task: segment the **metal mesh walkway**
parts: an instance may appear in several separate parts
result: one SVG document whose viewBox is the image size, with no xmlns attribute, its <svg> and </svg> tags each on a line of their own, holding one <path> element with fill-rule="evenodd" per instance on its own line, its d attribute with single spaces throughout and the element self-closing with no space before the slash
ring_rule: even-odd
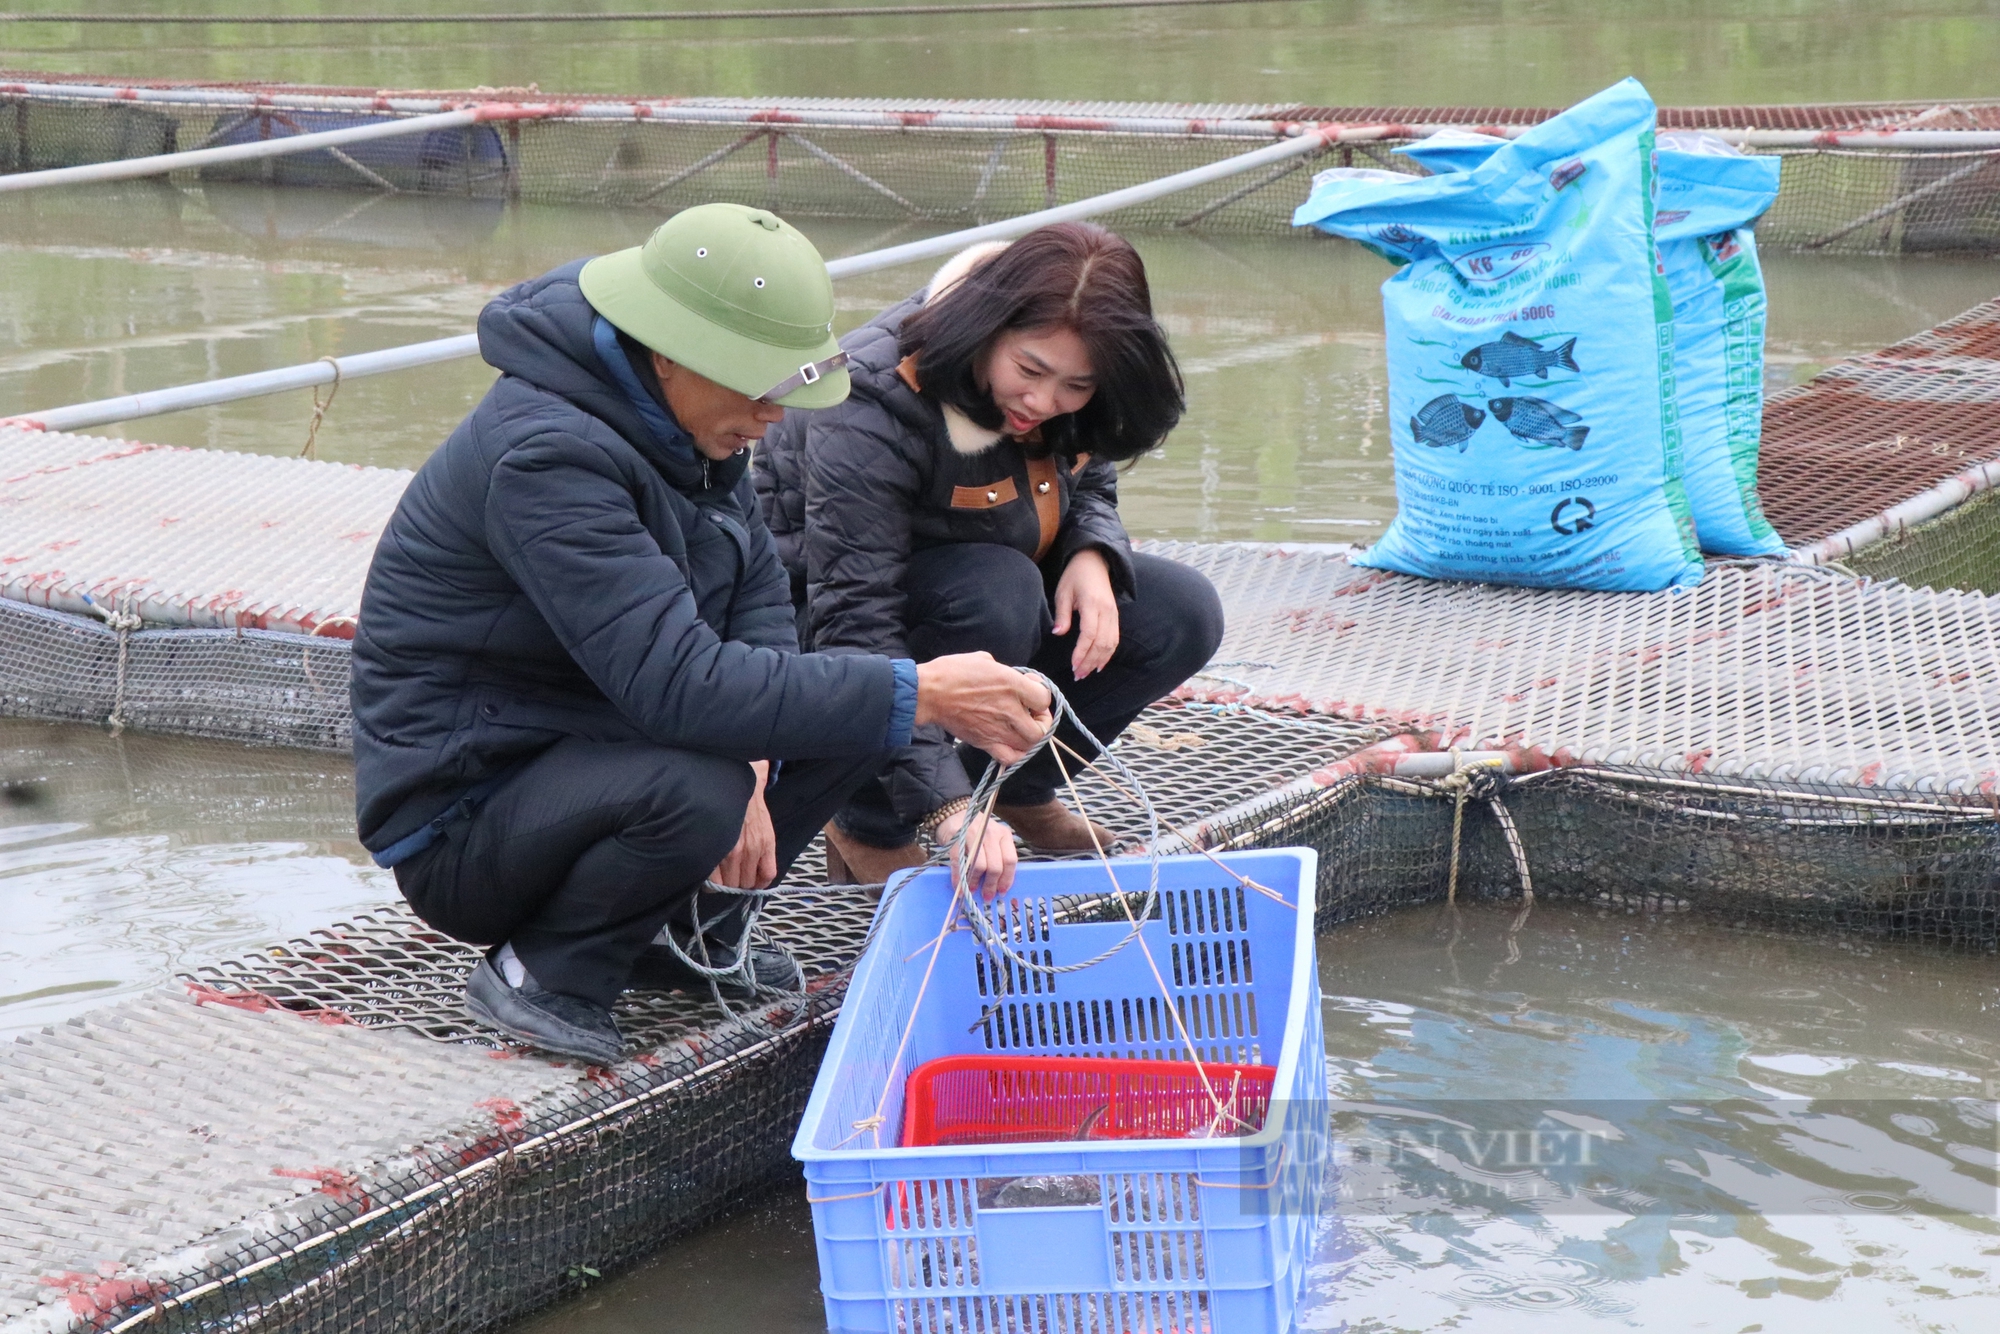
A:
<svg viewBox="0 0 2000 1334">
<path fill-rule="evenodd" d="M 93 614 L 92 602 L 112 611 L 123 597 L 149 623 L 272 630 L 350 638 L 362 585 L 378 536 L 411 477 L 407 472 L 51 433 L 0 425 L 0 597 L 84 615 Z"/>
<path fill-rule="evenodd" d="M 728 1016 L 708 1000 L 666 993 L 626 993 L 618 1014 L 633 1058 L 615 1069 L 584 1069 L 496 1041 L 461 1011 L 462 979 L 478 954 L 395 910 L 356 919 L 190 977 L 187 995 L 169 991 L 93 1013 L 0 1051 L 0 1294 L 0 1330 L 58 1330 L 195 1291 L 198 1296 L 163 1328 L 246 1307 L 244 1270 L 270 1260 L 268 1319 L 282 1326 L 323 1321 L 344 1330 L 371 1326 L 340 1271 L 383 1263 L 382 1245 L 408 1245 L 400 1280 L 423 1290 L 417 1309 L 376 1312 L 385 1328 L 474 1328 L 564 1285 L 561 1257 L 628 1257 L 712 1215 L 784 1164 L 783 1147 L 809 1087 L 823 1035 L 874 905 L 854 892 L 813 891 L 814 858 L 775 901 L 770 923 L 808 966 L 813 995 Z M 1167 820 L 1178 825 L 1240 812 L 1293 779 L 1383 736 L 1382 729 L 1171 705 L 1154 708 L 1119 746 Z M 498 1200 L 523 1220 L 500 1248 L 525 1260 L 522 1274 L 498 1279 L 471 1262 L 479 1232 L 451 1210 L 496 1211 Z M 539 1140 L 555 1163 L 553 1192 L 583 1190 L 589 1220 L 521 1192 Z M 1122 833 L 1138 831 L 1129 803 L 1094 776 L 1081 787 L 1086 807 Z M 198 1300 L 202 1282 L 219 1282 L 207 1307 Z"/>
<path fill-rule="evenodd" d="M 1766 405 L 1758 482 L 1767 515 L 1792 547 L 1806 546 L 1978 464 L 2000 457 L 2000 299 L 1986 301 L 1944 324 L 1883 349 L 1846 358 L 1807 383 L 1771 396 Z"/>
<path fill-rule="evenodd" d="M 1352 566 L 1337 552 L 1244 545 L 1157 544 L 1149 549 L 1195 565 L 1215 582 L 1230 613 L 1219 665 L 1196 682 L 1196 696 L 1399 723 L 1437 733 L 1440 745 L 1525 748 L 1548 760 L 1954 792 L 1990 792 L 2000 780 L 2000 604 L 1981 594 L 1920 590 L 1777 563 L 1712 564 L 1698 588 L 1678 594 L 1595 593 L 1444 584 Z"/>
</svg>

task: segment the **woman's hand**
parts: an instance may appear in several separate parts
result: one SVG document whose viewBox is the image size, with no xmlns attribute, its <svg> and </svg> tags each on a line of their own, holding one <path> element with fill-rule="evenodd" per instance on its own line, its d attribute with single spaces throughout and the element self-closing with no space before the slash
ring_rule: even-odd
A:
<svg viewBox="0 0 2000 1334">
<path fill-rule="evenodd" d="M 1094 547 L 1075 552 L 1067 564 L 1055 590 L 1053 634 L 1067 635 L 1073 618 L 1077 628 L 1077 642 L 1072 657 L 1073 678 L 1079 681 L 1104 667 L 1116 651 L 1120 637 L 1119 616 L 1106 557 Z"/>
<path fill-rule="evenodd" d="M 755 786 L 746 810 L 740 835 L 734 848 L 715 869 L 710 878 L 716 885 L 729 888 L 760 890 L 768 887 L 777 877 L 775 833 L 764 795 L 769 773 L 769 761 L 755 761 L 750 763 L 755 777 Z"/>
<path fill-rule="evenodd" d="M 955 882 L 960 878 L 988 903 L 1011 888 L 1017 866 L 1017 853 L 1012 831 L 1005 823 L 981 812 L 962 810 L 947 817 L 938 824 L 934 837 L 938 845 L 951 845 L 970 816 L 974 825 L 964 843 L 953 847 L 953 874 Z"/>
</svg>

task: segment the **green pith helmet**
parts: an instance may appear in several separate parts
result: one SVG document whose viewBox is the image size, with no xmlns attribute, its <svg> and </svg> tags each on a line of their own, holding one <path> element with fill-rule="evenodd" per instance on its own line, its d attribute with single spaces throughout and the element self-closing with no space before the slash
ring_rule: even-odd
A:
<svg viewBox="0 0 2000 1334">
<path fill-rule="evenodd" d="M 834 309 L 830 280 L 822 256 L 804 235 L 771 212 L 727 202 L 689 207 L 658 227 L 643 245 L 595 258 L 581 269 L 580 286 L 589 303 L 615 327 L 661 355 L 739 393 L 796 408 L 826 408 L 842 402 L 850 392 L 844 357 L 832 332 Z"/>
</svg>

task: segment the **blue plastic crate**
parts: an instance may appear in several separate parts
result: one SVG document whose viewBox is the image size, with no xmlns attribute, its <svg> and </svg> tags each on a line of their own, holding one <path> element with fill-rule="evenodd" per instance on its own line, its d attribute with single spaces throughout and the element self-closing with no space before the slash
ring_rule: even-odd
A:
<svg viewBox="0 0 2000 1334">
<path fill-rule="evenodd" d="M 1330 1133 L 1313 926 L 1316 854 L 1304 848 L 1228 854 L 1225 865 L 1282 896 L 1280 903 L 1197 855 L 1160 861 L 1161 906 L 1143 936 L 1203 1061 L 1276 1066 L 1273 1102 L 1260 1132 L 1240 1137 L 898 1148 L 905 1082 L 915 1066 L 936 1057 L 969 1053 L 1187 1060 L 1187 1051 L 1137 942 L 1095 967 L 1050 978 L 989 955 L 962 923 L 943 938 L 927 989 L 922 981 L 952 897 L 945 871 L 923 871 L 888 903 L 877 939 L 858 967 L 792 1151 L 805 1166 L 829 1327 L 837 1334 L 1279 1334 L 1292 1329 L 1326 1183 Z M 1087 960 L 1129 932 L 1100 862 L 1025 865 L 997 915 L 1020 955 L 1056 964 Z M 1118 859 L 1115 873 L 1137 909 L 1149 881 L 1145 859 Z"/>
</svg>

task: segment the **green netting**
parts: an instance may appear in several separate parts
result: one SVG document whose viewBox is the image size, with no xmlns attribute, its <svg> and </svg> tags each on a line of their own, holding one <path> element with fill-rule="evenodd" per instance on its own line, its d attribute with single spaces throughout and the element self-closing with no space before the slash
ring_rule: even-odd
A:
<svg viewBox="0 0 2000 1334">
<path fill-rule="evenodd" d="M 2000 594 L 2000 492 L 1988 490 L 1933 519 L 1856 553 L 1840 563 L 1857 574 L 1895 578 L 1916 587 L 1949 588 Z"/>
</svg>

